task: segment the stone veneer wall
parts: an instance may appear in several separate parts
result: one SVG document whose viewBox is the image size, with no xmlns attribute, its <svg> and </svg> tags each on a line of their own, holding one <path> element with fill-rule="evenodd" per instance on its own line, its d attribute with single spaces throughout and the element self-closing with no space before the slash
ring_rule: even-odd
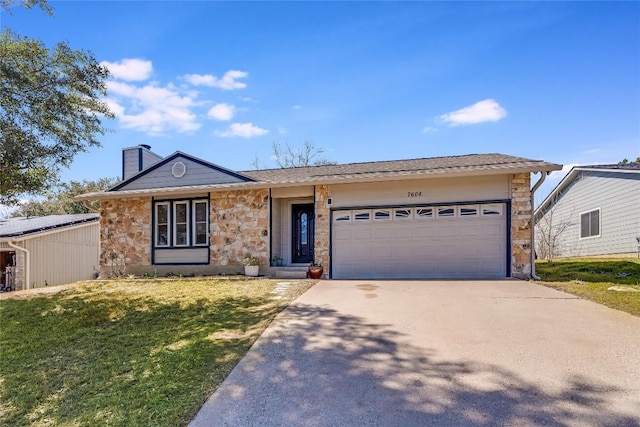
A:
<svg viewBox="0 0 640 427">
<path fill-rule="evenodd" d="M 242 260 L 248 254 L 258 258 L 261 266 L 269 266 L 269 191 L 265 189 L 258 190 L 244 190 L 212 193 L 210 207 L 210 242 L 211 248 L 210 263 L 215 266 L 242 266 Z"/>
<path fill-rule="evenodd" d="M 102 200 L 100 206 L 100 277 L 110 277 L 119 272 L 125 275 L 130 266 L 136 269 L 142 266 L 149 266 L 151 262 L 151 216 L 152 210 L 150 197 L 146 198 L 135 198 Z"/>
<path fill-rule="evenodd" d="M 512 258 L 511 273 L 512 277 L 526 279 L 530 278 L 531 274 L 531 240 L 532 236 L 531 223 L 532 208 L 531 204 L 530 173 L 513 174 L 511 181 L 511 198 L 512 202 L 511 209 L 511 244 Z"/>
<path fill-rule="evenodd" d="M 26 278 L 26 272 L 25 268 L 26 262 L 26 256 L 23 251 L 15 250 L 15 267 L 13 271 L 13 290 L 21 290 L 28 289 L 25 282 Z M 25 247 L 25 241 L 21 241 L 20 243 L 16 243 L 18 246 Z"/>
<path fill-rule="evenodd" d="M 323 277 L 328 277 L 329 273 L 330 258 L 329 247 L 330 225 L 330 210 L 326 200 L 329 198 L 329 189 L 327 185 L 317 185 L 315 188 L 315 204 L 314 208 L 315 212 L 314 255 L 316 261 L 321 263 L 324 266 Z"/>
</svg>

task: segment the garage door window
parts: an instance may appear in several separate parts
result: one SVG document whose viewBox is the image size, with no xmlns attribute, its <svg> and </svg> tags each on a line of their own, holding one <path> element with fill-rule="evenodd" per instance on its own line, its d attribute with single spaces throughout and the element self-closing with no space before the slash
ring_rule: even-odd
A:
<svg viewBox="0 0 640 427">
<path fill-rule="evenodd" d="M 394 219 L 397 220 L 408 220 L 413 218 L 412 209 L 395 209 L 394 212 Z"/>
<path fill-rule="evenodd" d="M 502 214 L 502 205 L 500 204 L 488 204 L 486 205 L 482 205 L 481 209 L 482 213 L 482 216 L 501 216 Z"/>
<path fill-rule="evenodd" d="M 388 209 L 378 209 L 374 211 L 374 219 L 377 220 L 390 220 L 391 218 L 391 211 Z"/>
<path fill-rule="evenodd" d="M 456 211 L 455 207 L 439 207 L 437 210 L 437 214 L 438 218 L 443 217 L 455 217 L 456 215 Z"/>
<path fill-rule="evenodd" d="M 434 212 L 433 208 L 416 208 L 416 218 L 422 219 L 427 218 L 433 218 L 434 214 Z"/>
<path fill-rule="evenodd" d="M 367 221 L 371 219 L 371 211 L 369 210 L 360 210 L 358 211 L 354 211 L 354 221 Z"/>
<path fill-rule="evenodd" d="M 459 213 L 461 217 L 474 217 L 479 215 L 478 206 L 461 206 L 460 209 Z"/>
<path fill-rule="evenodd" d="M 347 222 L 351 221 L 351 212 L 349 211 L 344 211 L 340 212 L 336 212 L 334 216 L 334 222 Z"/>
</svg>

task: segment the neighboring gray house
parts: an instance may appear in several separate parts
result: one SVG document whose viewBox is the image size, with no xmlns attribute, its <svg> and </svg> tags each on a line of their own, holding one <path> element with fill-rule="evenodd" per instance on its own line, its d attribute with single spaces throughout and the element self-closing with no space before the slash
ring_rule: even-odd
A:
<svg viewBox="0 0 640 427">
<path fill-rule="evenodd" d="M 53 215 L 41 217 L 19 217 L 0 220 L 0 288 L 5 290 L 9 287 L 13 290 L 17 290 L 65 284 L 95 278 L 99 267 L 99 214 L 70 214 L 68 215 Z"/>
<path fill-rule="evenodd" d="M 536 247 L 539 258 L 545 258 L 551 249 L 553 257 L 618 256 L 637 256 L 640 233 L 640 163 L 575 166 L 540 205 L 535 212 L 536 224 Z"/>
<path fill-rule="evenodd" d="M 161 159 L 145 146 L 124 149 L 123 158 L 123 181 L 109 190 L 77 196 L 77 200 L 100 200 L 101 276 L 123 274 L 123 265 L 127 274 L 203 274 L 236 273 L 242 270 L 242 259 L 249 254 L 259 259 L 261 274 L 274 275 L 302 270 L 303 274 L 311 261 L 323 263 L 325 278 L 479 278 L 528 277 L 531 273 L 531 173 L 559 170 L 561 165 L 500 154 L 484 154 L 249 171 L 234 171 L 179 151 Z"/>
</svg>

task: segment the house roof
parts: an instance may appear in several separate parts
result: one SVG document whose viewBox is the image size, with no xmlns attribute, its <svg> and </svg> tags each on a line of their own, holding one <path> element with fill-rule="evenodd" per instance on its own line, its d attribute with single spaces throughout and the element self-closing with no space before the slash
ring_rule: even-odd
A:
<svg viewBox="0 0 640 427">
<path fill-rule="evenodd" d="M 560 170 L 562 166 L 558 164 L 495 153 L 440 157 L 356 163 L 275 169 L 269 169 L 237 172 L 243 176 L 248 177 L 255 181 L 247 182 L 187 186 L 157 189 L 127 190 L 112 192 L 89 193 L 77 197 L 78 200 L 83 200 L 158 194 L 183 194 L 206 191 L 294 186 L 321 184 L 368 182 L 409 179 L 520 173 Z"/>
<path fill-rule="evenodd" d="M 557 197 L 558 194 L 565 188 L 583 171 L 610 173 L 640 173 L 640 162 L 630 162 L 628 163 L 589 165 L 584 165 L 574 166 L 570 171 L 549 194 L 539 206 L 535 209 L 535 217 L 539 216 Z"/>
<path fill-rule="evenodd" d="M 53 215 L 38 217 L 19 217 L 4 219 L 0 219 L 0 239 L 6 240 L 11 239 L 27 237 L 32 237 L 37 234 L 56 229 L 74 226 L 91 222 L 95 222 L 99 220 L 99 214 L 90 213 L 88 214 L 79 214 Z"/>
</svg>

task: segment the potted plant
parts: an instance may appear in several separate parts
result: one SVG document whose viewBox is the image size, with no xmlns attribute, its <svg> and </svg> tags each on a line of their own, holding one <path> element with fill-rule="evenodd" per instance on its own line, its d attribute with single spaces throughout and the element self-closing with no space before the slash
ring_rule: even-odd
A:
<svg viewBox="0 0 640 427">
<path fill-rule="evenodd" d="M 322 276 L 323 272 L 323 268 L 321 263 L 317 261 L 312 261 L 309 266 L 308 271 L 308 277 L 312 279 L 320 279 Z"/>
<path fill-rule="evenodd" d="M 245 274 L 247 276 L 257 277 L 259 273 L 259 259 L 248 254 L 243 260 L 242 262 L 244 266 Z"/>
<path fill-rule="evenodd" d="M 283 258 L 279 256 L 276 255 L 275 257 L 274 255 L 272 259 L 274 267 L 275 266 L 282 266 L 283 264 Z"/>
</svg>

